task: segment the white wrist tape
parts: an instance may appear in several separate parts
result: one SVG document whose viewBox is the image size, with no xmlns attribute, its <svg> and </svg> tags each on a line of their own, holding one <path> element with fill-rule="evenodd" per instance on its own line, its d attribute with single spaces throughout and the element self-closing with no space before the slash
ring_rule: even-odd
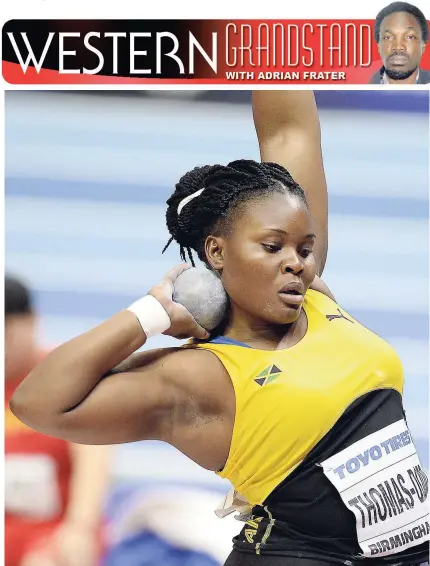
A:
<svg viewBox="0 0 430 566">
<path fill-rule="evenodd" d="M 171 325 L 171 321 L 169 316 L 159 301 L 151 295 L 147 295 L 131 304 L 127 309 L 135 314 L 143 330 L 148 338 L 166 331 Z"/>
</svg>

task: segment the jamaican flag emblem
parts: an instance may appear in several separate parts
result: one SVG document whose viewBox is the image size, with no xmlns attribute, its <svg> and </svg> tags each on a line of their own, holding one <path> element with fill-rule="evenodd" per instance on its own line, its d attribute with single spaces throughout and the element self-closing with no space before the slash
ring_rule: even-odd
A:
<svg viewBox="0 0 430 566">
<path fill-rule="evenodd" d="M 253 379 L 257 384 L 261 386 L 266 385 L 278 378 L 278 377 L 283 371 L 275 365 L 271 365 L 265 369 L 258 375 Z"/>
</svg>

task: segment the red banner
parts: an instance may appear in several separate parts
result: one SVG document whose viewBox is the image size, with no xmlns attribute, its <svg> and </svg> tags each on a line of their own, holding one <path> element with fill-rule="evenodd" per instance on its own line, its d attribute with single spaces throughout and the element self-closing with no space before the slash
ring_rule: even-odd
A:
<svg viewBox="0 0 430 566">
<path fill-rule="evenodd" d="M 37 21 L 14 20 L 6 23 L 3 29 L 3 78 L 11 84 L 260 84 L 367 84 L 382 65 L 374 35 L 374 20 L 234 20 L 165 20 L 109 20 L 89 21 L 85 20 Z M 430 69 L 430 49 L 421 56 L 420 68 Z"/>
</svg>

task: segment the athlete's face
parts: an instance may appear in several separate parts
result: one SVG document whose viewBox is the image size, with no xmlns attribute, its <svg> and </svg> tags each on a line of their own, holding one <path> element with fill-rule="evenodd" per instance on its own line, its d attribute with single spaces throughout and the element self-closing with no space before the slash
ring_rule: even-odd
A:
<svg viewBox="0 0 430 566">
<path fill-rule="evenodd" d="M 393 79 L 397 75 L 400 79 L 416 70 L 420 63 L 421 57 L 425 47 L 422 37 L 420 24 L 414 16 L 405 12 L 396 12 L 384 18 L 381 22 L 379 44 L 379 51 L 385 67 L 390 77 L 390 72 L 394 74 Z"/>
<path fill-rule="evenodd" d="M 233 313 L 242 313 L 252 324 L 267 323 L 285 324 L 294 322 L 299 316 L 303 302 L 303 296 L 316 274 L 316 265 L 313 253 L 314 236 L 309 210 L 302 200 L 293 196 L 282 194 L 275 194 L 262 199 L 245 203 L 236 213 L 234 226 L 227 237 L 207 238 L 206 247 L 209 259 L 213 266 L 221 272 L 222 281 L 230 297 Z"/>
</svg>

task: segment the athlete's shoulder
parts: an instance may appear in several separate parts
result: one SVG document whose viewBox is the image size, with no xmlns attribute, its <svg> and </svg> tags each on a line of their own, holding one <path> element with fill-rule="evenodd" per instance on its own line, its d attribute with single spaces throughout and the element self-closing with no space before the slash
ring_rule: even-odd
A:
<svg viewBox="0 0 430 566">
<path fill-rule="evenodd" d="M 316 291 L 326 296 L 334 302 L 336 303 L 336 300 L 329 288 L 322 279 L 320 279 L 317 275 L 312 282 L 309 288 L 309 291 Z"/>
<path fill-rule="evenodd" d="M 309 288 L 305 296 L 305 303 L 311 310 L 307 312 L 311 315 L 313 309 L 325 315 L 326 319 L 329 321 L 339 318 L 345 318 L 351 322 L 357 323 L 357 321 L 336 301 L 334 297 L 325 285 L 321 281 L 318 285 L 319 289 L 313 288 Z"/>
</svg>

